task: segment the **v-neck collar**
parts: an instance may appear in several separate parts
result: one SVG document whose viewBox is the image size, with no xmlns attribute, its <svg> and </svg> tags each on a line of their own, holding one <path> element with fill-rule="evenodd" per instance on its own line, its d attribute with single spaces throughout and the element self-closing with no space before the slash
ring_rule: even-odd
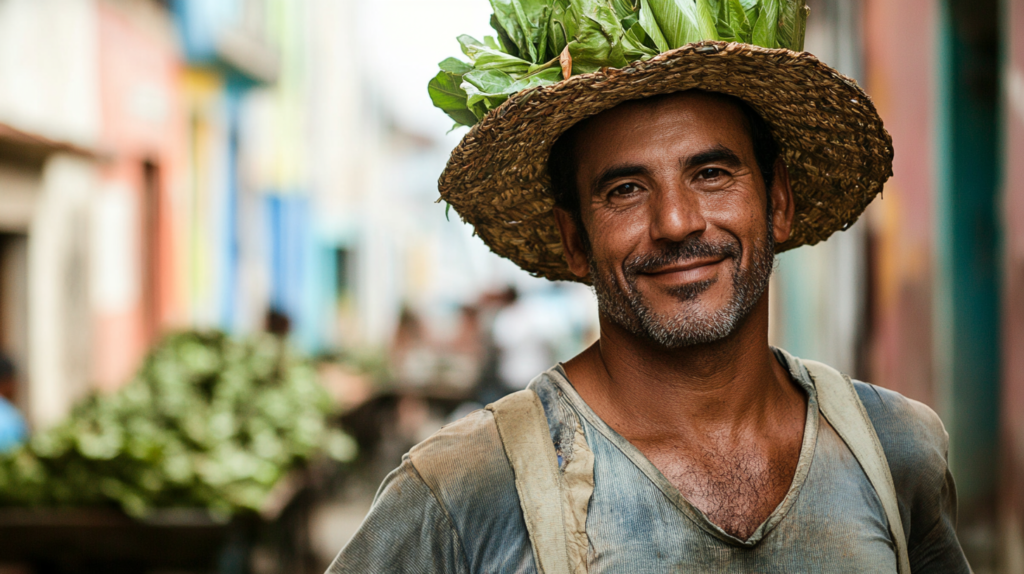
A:
<svg viewBox="0 0 1024 574">
<path fill-rule="evenodd" d="M 793 479 L 785 497 L 767 518 L 745 541 L 728 533 L 708 519 L 704 513 L 690 503 L 681 493 L 640 450 L 602 420 L 579 395 L 569 380 L 561 363 L 548 371 L 551 380 L 561 389 L 561 394 L 585 420 L 615 446 L 662 491 L 665 496 L 686 516 L 703 529 L 723 541 L 736 546 L 753 547 L 765 537 L 787 514 L 795 502 L 809 472 L 814 455 L 819 425 L 819 413 L 815 387 L 807 370 L 799 361 L 781 349 L 773 348 L 776 358 L 788 371 L 791 377 L 807 394 L 807 412 L 798 463 Z"/>
</svg>

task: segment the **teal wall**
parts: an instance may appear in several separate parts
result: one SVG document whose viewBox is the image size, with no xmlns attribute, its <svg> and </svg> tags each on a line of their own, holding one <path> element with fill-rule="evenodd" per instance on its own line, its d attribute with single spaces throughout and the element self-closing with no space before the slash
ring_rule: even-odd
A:
<svg viewBox="0 0 1024 574">
<path fill-rule="evenodd" d="M 997 209 L 1001 167 L 999 121 L 997 1 L 993 0 L 945 0 L 938 38 L 939 118 L 936 223 L 936 375 L 939 383 L 941 411 L 951 438 L 951 465 L 963 506 L 974 506 L 994 494 L 997 481 L 1000 358 L 999 285 L 1000 254 Z"/>
</svg>

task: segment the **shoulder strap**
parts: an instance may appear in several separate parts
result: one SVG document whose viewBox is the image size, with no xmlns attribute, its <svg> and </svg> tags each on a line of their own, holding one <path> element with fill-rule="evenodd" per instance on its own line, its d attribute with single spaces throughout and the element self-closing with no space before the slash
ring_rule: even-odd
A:
<svg viewBox="0 0 1024 574">
<path fill-rule="evenodd" d="M 538 396 L 533 390 L 527 389 L 512 394 L 486 407 L 492 412 L 506 454 L 513 468 L 516 486 L 539 574 L 569 574 L 569 563 L 563 517 L 557 457 L 550 435 L 548 422 Z"/>
<path fill-rule="evenodd" d="M 871 421 L 849 378 L 830 366 L 815 361 L 801 360 L 815 381 L 820 410 L 854 455 L 880 498 L 897 551 L 899 574 L 911 574 L 906 540 L 899 511 L 895 488 L 888 463 Z"/>
</svg>

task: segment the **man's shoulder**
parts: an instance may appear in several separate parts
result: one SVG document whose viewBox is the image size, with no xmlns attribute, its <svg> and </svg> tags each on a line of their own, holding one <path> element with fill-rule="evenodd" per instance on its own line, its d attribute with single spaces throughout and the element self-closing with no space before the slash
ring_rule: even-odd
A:
<svg viewBox="0 0 1024 574">
<path fill-rule="evenodd" d="M 491 411 L 480 410 L 446 426 L 411 450 L 406 461 L 439 502 L 460 538 L 468 563 L 473 571 L 491 571 L 501 565 L 516 571 L 529 571 L 528 566 L 532 561 L 525 524 L 518 498 L 513 470 L 505 454 Z"/>
<path fill-rule="evenodd" d="M 881 440 L 881 434 L 891 435 L 891 438 L 914 443 L 918 445 L 937 446 L 948 442 L 948 436 L 941 420 L 935 411 L 923 403 L 905 396 L 895 391 L 864 382 L 854 380 L 853 384 Z"/>
<path fill-rule="evenodd" d="M 516 496 L 513 471 L 504 451 L 492 413 L 486 410 L 478 410 L 446 426 L 413 448 L 408 455 L 408 461 L 419 476 L 452 515 L 475 515 L 481 503 L 487 506 L 496 500 Z"/>
<path fill-rule="evenodd" d="M 410 461 L 426 482 L 441 484 L 454 480 L 461 480 L 463 475 L 478 476 L 482 473 L 489 474 L 497 467 L 506 466 L 511 474 L 511 467 L 507 462 L 492 412 L 482 409 L 474 411 L 462 418 L 446 425 L 422 442 L 413 447 L 409 454 Z"/>
<path fill-rule="evenodd" d="M 859 381 L 854 381 L 854 386 L 871 420 L 887 459 L 898 490 L 938 487 L 944 481 L 947 468 L 946 458 L 948 446 L 948 435 L 938 415 L 928 406 L 894 391 Z"/>
</svg>

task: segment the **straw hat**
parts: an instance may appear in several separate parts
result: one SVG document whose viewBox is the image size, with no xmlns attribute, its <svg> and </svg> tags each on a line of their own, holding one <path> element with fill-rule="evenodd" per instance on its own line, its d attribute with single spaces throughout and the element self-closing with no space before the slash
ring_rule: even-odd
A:
<svg viewBox="0 0 1024 574">
<path fill-rule="evenodd" d="M 581 281 L 568 270 L 553 213 L 554 202 L 546 166 L 552 145 L 574 124 L 630 100 L 693 89 L 733 95 L 749 103 L 768 123 L 789 169 L 795 200 L 795 220 L 790 239 L 776 247 L 777 253 L 803 245 L 813 245 L 852 225 L 892 174 L 893 145 L 871 100 L 854 81 L 840 74 L 808 53 L 766 48 L 745 44 L 708 41 L 690 44 L 621 69 L 609 68 L 517 93 L 475 125 L 455 148 L 439 181 L 440 198 L 450 204 L 496 254 L 508 258 L 532 274 L 554 280 Z"/>
</svg>

